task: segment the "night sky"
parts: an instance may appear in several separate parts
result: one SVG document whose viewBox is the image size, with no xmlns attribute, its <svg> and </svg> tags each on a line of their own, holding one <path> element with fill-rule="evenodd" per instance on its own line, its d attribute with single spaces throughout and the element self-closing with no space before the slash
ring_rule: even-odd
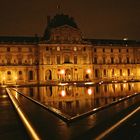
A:
<svg viewBox="0 0 140 140">
<path fill-rule="evenodd" d="M 61 11 L 65 14 L 68 14 L 73 17 L 81 30 L 83 34 L 84 38 L 113 39 L 122 39 L 124 38 L 140 40 L 140 0 L 0 0 L 0 36 L 32 36 L 38 34 L 39 36 L 43 35 L 45 28 L 47 24 L 47 15 L 53 16 L 57 13 Z M 57 5 L 60 5 L 60 10 L 57 9 Z"/>
</svg>

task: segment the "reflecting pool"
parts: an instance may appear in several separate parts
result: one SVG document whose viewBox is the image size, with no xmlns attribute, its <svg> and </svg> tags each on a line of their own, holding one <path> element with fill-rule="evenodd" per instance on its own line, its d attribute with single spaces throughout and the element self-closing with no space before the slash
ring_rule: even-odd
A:
<svg viewBox="0 0 140 140">
<path fill-rule="evenodd" d="M 135 93 L 136 92 L 140 92 L 140 83 L 136 82 L 138 83 L 118 83 L 106 84 L 102 84 L 91 86 L 74 86 L 70 85 L 62 86 L 51 86 L 31 87 L 21 87 L 17 88 L 18 91 L 23 93 L 23 94 L 32 98 L 47 106 L 50 106 L 55 108 L 72 117 L 86 112 L 98 107 L 105 106 L 103 105 L 109 104 L 122 98 Z"/>
</svg>

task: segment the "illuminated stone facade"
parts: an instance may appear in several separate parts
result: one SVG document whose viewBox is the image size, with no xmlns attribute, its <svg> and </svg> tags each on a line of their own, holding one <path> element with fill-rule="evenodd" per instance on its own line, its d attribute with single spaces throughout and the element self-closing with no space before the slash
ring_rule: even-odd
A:
<svg viewBox="0 0 140 140">
<path fill-rule="evenodd" d="M 102 81 L 123 80 L 140 80 L 140 42 L 133 41 L 127 40 L 106 40 L 84 39 L 81 32 L 73 19 L 66 15 L 55 15 L 52 19 L 48 18 L 48 25 L 46 29 L 43 37 L 0 37 L 0 80 L 1 84 L 44 84 L 52 82 L 65 81 Z"/>
</svg>

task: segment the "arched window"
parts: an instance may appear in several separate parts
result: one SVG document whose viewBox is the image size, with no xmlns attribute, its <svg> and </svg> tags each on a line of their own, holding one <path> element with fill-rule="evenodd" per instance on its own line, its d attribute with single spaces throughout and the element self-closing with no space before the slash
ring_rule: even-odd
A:
<svg viewBox="0 0 140 140">
<path fill-rule="evenodd" d="M 29 80 L 33 80 L 33 71 L 31 69 L 29 72 Z"/>
<path fill-rule="evenodd" d="M 7 74 L 10 75 L 11 75 L 11 71 L 7 71 Z"/>
<path fill-rule="evenodd" d="M 22 71 L 19 71 L 19 75 L 22 75 Z"/>
</svg>

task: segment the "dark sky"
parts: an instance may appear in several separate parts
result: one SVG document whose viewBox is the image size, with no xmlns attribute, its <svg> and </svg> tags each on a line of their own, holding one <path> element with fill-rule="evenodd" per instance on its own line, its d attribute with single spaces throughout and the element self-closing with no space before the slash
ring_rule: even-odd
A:
<svg viewBox="0 0 140 140">
<path fill-rule="evenodd" d="M 4 35 L 15 36 L 31 36 L 35 34 L 42 35 L 46 26 L 47 22 L 47 15 L 54 16 L 58 12 L 57 5 L 60 5 L 61 9 L 64 14 L 68 14 L 74 18 L 82 32 L 84 37 L 89 38 L 112 39 L 122 39 L 127 37 L 129 39 L 135 39 L 140 40 L 140 0 L 0 0 L 0 36 Z"/>
</svg>

